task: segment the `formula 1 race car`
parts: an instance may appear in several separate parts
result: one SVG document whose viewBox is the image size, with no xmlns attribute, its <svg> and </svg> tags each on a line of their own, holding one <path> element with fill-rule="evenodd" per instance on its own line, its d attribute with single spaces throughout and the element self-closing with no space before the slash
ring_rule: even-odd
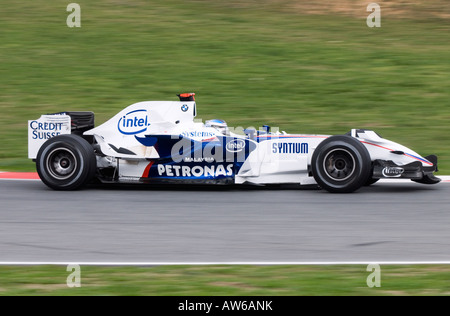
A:
<svg viewBox="0 0 450 316">
<path fill-rule="evenodd" d="M 223 120 L 211 120 L 204 123 L 196 120 L 197 111 L 193 93 L 178 94 L 180 101 L 153 101 L 141 102 L 128 106 L 102 125 L 94 128 L 94 114 L 90 112 L 64 112 L 41 116 L 38 120 L 28 121 L 29 158 L 34 160 L 41 180 L 49 187 L 56 190 L 75 190 L 96 179 L 103 183 L 190 184 L 209 184 L 222 185 L 245 184 L 265 185 L 272 184 L 316 184 L 330 192 L 352 192 L 365 185 L 369 185 L 382 178 L 391 179 L 406 178 L 419 183 L 434 184 L 441 180 L 432 174 L 437 170 L 437 157 L 433 155 L 423 157 L 407 147 L 382 138 L 372 130 L 354 129 L 345 134 L 337 136 L 292 134 L 277 131 L 273 132 L 268 125 L 259 129 L 242 129 L 241 133 L 231 130 Z"/>
</svg>

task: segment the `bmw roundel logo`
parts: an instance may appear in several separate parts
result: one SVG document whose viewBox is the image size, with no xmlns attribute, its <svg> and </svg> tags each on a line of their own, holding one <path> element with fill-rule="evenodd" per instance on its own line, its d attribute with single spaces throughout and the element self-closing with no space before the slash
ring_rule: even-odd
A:
<svg viewBox="0 0 450 316">
<path fill-rule="evenodd" d="M 183 104 L 181 108 L 182 111 L 184 112 L 188 111 L 189 108 L 187 104 Z"/>
</svg>

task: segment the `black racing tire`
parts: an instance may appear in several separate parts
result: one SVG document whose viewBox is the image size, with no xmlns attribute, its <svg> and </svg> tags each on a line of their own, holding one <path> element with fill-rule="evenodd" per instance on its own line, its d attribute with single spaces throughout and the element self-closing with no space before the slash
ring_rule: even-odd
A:
<svg viewBox="0 0 450 316">
<path fill-rule="evenodd" d="M 350 193 L 356 191 L 366 183 L 371 175 L 371 159 L 368 151 L 360 141 L 350 136 L 344 135 L 336 135 L 328 138 L 319 144 L 313 154 L 311 164 L 313 176 L 319 186 L 328 191 L 334 193 Z"/>
<path fill-rule="evenodd" d="M 96 158 L 93 147 L 84 139 L 79 136 L 70 134 L 68 135 L 60 135 L 52 138 L 45 142 L 38 152 L 36 163 L 37 172 L 42 181 L 49 187 L 55 190 L 76 190 L 81 188 L 94 178 L 96 170 Z"/>
</svg>

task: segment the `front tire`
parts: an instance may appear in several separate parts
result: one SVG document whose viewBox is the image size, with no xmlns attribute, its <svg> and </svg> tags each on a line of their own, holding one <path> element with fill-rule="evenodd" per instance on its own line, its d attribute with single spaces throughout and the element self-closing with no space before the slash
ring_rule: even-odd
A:
<svg viewBox="0 0 450 316">
<path fill-rule="evenodd" d="M 81 188 L 95 176 L 96 168 L 96 159 L 93 147 L 85 140 L 79 136 L 73 135 L 61 135 L 52 138 L 45 142 L 38 152 L 36 163 L 37 172 L 42 181 L 49 187 L 55 190 L 75 190 Z"/>
<path fill-rule="evenodd" d="M 314 152 L 312 158 L 312 172 L 315 180 L 322 188 L 330 192 L 337 193 L 348 193 L 356 191 L 368 181 L 371 171 L 371 159 L 368 151 L 362 143 L 353 137 L 345 135 L 332 136 L 321 142 Z"/>
</svg>

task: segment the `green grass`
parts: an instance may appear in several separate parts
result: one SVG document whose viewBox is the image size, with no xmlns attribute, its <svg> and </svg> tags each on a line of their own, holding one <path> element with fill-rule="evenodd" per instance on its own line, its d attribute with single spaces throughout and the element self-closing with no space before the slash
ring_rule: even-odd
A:
<svg viewBox="0 0 450 316">
<path fill-rule="evenodd" d="M 222 295 L 252 296 L 262 296 L 341 295 L 450 295 L 450 285 L 448 281 L 450 274 L 450 265 L 381 266 L 381 287 L 368 288 L 366 281 L 371 272 L 366 272 L 366 266 L 359 265 L 341 266 L 337 265 L 321 266 L 220 266 L 165 266 L 143 267 L 115 267 L 81 266 L 81 288 L 67 288 L 66 280 L 71 272 L 66 272 L 66 266 L 31 266 L 27 267 L 9 266 L 0 266 L 0 295 L 113 295 L 216 296 Z"/>
<path fill-rule="evenodd" d="M 66 25 L 68 2 L 38 0 L 25 3 L 8 0 L 2 2 L 0 25 L 0 131 L 2 142 L 0 149 L 0 170 L 34 170 L 34 164 L 27 160 L 27 121 L 48 112 L 78 110 L 93 110 L 99 125 L 127 105 L 144 100 L 176 100 L 175 93 L 195 91 L 197 95 L 199 117 L 203 119 L 220 118 L 227 120 L 231 126 L 256 127 L 268 124 L 290 132 L 335 134 L 347 132 L 351 128 L 367 128 L 376 130 L 383 136 L 411 147 L 423 155 L 438 154 L 442 173 L 450 173 L 450 111 L 449 102 L 450 80 L 450 48 L 448 20 L 418 15 L 404 19 L 382 15 L 382 28 L 367 28 L 365 20 L 368 14 L 362 6 L 360 16 L 340 16 L 327 11 L 322 15 L 304 15 L 301 10 L 287 10 L 286 2 L 264 1 L 264 5 L 249 1 L 233 2 L 164 0 L 148 1 L 80 0 L 83 27 L 70 29 Z"/>
</svg>

